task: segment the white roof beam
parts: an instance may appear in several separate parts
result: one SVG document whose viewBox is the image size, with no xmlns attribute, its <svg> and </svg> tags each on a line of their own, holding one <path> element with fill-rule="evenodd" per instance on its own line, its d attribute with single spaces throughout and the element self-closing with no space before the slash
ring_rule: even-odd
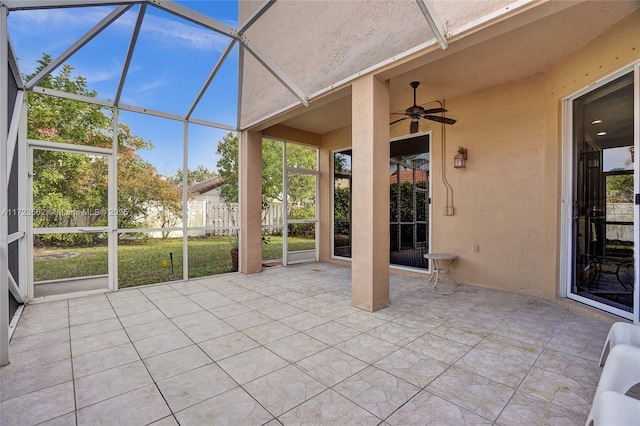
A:
<svg viewBox="0 0 640 426">
<path fill-rule="evenodd" d="M 186 119 L 189 120 L 195 109 L 206 91 L 224 62 L 236 43 L 236 39 L 232 39 L 224 51 L 208 77 L 204 84 L 186 115 Z"/>
<path fill-rule="evenodd" d="M 511 14 L 536 2 L 538 0 L 516 0 L 516 1 L 495 11 L 454 29 L 449 30 L 446 36 L 450 39 L 461 35 L 467 32 L 481 27 L 505 16 Z"/>
<path fill-rule="evenodd" d="M 47 88 L 40 86 L 35 87 L 30 90 L 35 93 L 39 93 L 43 94 L 57 97 L 67 99 L 98 105 L 109 108 L 114 107 L 113 101 L 82 95 L 61 91 L 55 89 Z"/>
<path fill-rule="evenodd" d="M 26 88 L 31 89 L 39 83 L 61 64 L 67 60 L 71 56 L 90 41 L 109 25 L 132 7 L 132 4 L 120 6 L 114 10 L 78 40 L 57 58 L 50 63 L 35 76 L 26 83 Z"/>
<path fill-rule="evenodd" d="M 17 302 L 21 304 L 25 302 L 20 290 L 13 276 L 9 270 L 8 277 L 8 284 L 9 290 Z"/>
<path fill-rule="evenodd" d="M 192 118 L 188 120 L 189 123 L 196 124 L 204 126 L 216 128 L 229 131 L 237 131 L 237 128 L 233 126 L 225 124 L 210 121 L 201 119 Z"/>
<path fill-rule="evenodd" d="M 274 4 L 276 0 L 266 0 L 239 28 L 238 32 L 243 33 L 254 23 Z"/>
<path fill-rule="evenodd" d="M 228 36 L 234 38 L 238 37 L 237 30 L 214 19 L 208 16 L 195 11 L 169 0 L 150 0 L 148 3 L 174 15 Z"/>
<path fill-rule="evenodd" d="M 20 124 L 20 115 L 21 117 L 25 91 L 19 90 L 16 97 L 12 117 L 9 125 L 9 129 L 7 141 L 7 156 L 6 160 L 7 164 L 7 183 L 9 182 L 15 151 L 18 142 L 18 131 Z"/>
<path fill-rule="evenodd" d="M 117 106 L 119 103 L 122 92 L 126 79 L 131 61 L 135 48 L 138 38 L 141 26 L 145 15 L 146 9 L 146 4 L 141 4 L 136 22 L 127 53 L 121 76 L 117 90 L 115 98 L 114 103 Z"/>
<path fill-rule="evenodd" d="M 167 0 L 150 0 L 149 3 L 168 12 L 238 40 L 261 64 L 297 98 L 307 107 L 309 104 L 304 93 L 279 69 L 272 63 L 255 47 L 249 46 L 248 40 L 234 28 L 223 24 L 207 16 L 194 11 L 186 7 Z M 272 5 L 267 1 L 260 9 L 262 14 Z M 251 23 L 255 22 L 259 17 L 257 16 Z"/>
<path fill-rule="evenodd" d="M 179 115 L 160 111 L 142 107 L 135 106 L 131 105 L 122 104 L 117 107 L 121 110 L 149 115 L 173 120 L 182 122 L 186 120 L 184 116 Z M 199 124 L 211 127 L 219 128 L 227 130 L 236 130 L 230 126 L 205 120 L 190 120 L 190 122 Z"/>
<path fill-rule="evenodd" d="M 8 45 L 9 65 L 13 74 L 15 80 L 19 90 L 24 89 L 24 85 L 22 79 L 22 75 L 19 68 L 16 58 L 12 44 L 7 33 Z"/>
<path fill-rule="evenodd" d="M 245 49 L 259 62 L 303 104 L 309 106 L 308 98 L 296 84 L 292 81 L 274 64 L 263 54 L 259 50 L 256 46 L 249 46 L 249 42 L 245 37 L 241 37 L 240 40 Z"/>
<path fill-rule="evenodd" d="M 113 101 L 100 99 L 98 98 L 75 94 L 37 86 L 32 89 L 33 92 L 78 101 L 84 102 L 109 108 L 115 107 Z M 170 119 L 178 121 L 185 121 L 186 117 L 131 105 L 121 104 L 117 107 L 121 110 L 146 114 Z M 189 119 L 190 122 L 220 129 L 235 131 L 235 127 L 211 121 L 196 119 Z"/>
<path fill-rule="evenodd" d="M 43 9 L 56 8 L 77 7 L 94 6 L 131 4 L 140 3 L 141 0 L 71 0 L 2 0 L 1 3 L 7 6 L 9 10 L 22 10 Z"/>
<path fill-rule="evenodd" d="M 309 106 L 308 98 L 300 88 L 292 81 L 274 64 L 262 53 L 254 46 L 249 46 L 249 40 L 242 34 L 252 25 L 274 4 L 276 0 L 266 0 L 239 28 L 237 37 L 243 47 L 259 62 L 305 106 Z M 242 78 L 242 60 L 239 63 L 239 75 L 238 122 L 238 128 L 240 128 L 240 113 Z M 240 52 L 241 57 L 243 57 L 243 50 L 241 47 Z"/>
<path fill-rule="evenodd" d="M 238 69 L 238 76 L 237 99 L 237 112 L 236 119 L 237 123 L 236 125 L 239 132 L 241 128 L 242 99 L 243 78 L 244 62 L 244 52 L 245 50 L 242 44 L 239 46 Z"/>
<path fill-rule="evenodd" d="M 415 0 L 426 19 L 428 24 L 435 36 L 442 50 L 447 50 L 448 46 L 446 38 L 446 30 L 436 11 L 431 1 L 427 0 Z"/>
</svg>

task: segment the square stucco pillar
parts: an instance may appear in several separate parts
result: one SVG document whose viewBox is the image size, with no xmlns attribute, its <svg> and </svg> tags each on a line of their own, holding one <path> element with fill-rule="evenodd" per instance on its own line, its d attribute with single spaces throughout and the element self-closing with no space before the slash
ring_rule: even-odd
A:
<svg viewBox="0 0 640 426">
<path fill-rule="evenodd" d="M 262 134 L 245 130 L 241 132 L 239 139 L 239 182 L 240 194 L 239 198 L 240 208 L 240 224 L 241 228 L 239 242 L 239 271 L 246 274 L 260 272 L 262 268 L 262 179 Z"/>
<path fill-rule="evenodd" d="M 373 312 L 389 305 L 389 166 L 390 144 L 389 115 L 389 84 L 371 76 L 367 76 L 354 81 L 352 88 L 352 165 L 353 169 L 352 218 L 352 306 Z"/>
</svg>

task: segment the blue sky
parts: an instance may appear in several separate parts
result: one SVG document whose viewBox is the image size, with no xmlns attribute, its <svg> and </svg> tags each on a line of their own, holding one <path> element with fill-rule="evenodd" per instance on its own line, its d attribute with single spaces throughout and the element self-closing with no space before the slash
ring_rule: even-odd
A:
<svg viewBox="0 0 640 426">
<path fill-rule="evenodd" d="M 120 102 L 181 115 L 186 114 L 209 74 L 229 42 L 228 38 L 148 5 Z M 110 6 L 11 12 L 8 19 L 10 37 L 17 56 L 21 73 L 32 74 L 44 52 L 55 58 L 115 8 Z M 87 79 L 87 87 L 97 91 L 99 98 L 114 99 L 139 7 L 134 6 L 67 61 L 81 75 Z M 153 143 L 155 150 L 139 153 L 156 166 L 161 173 L 172 174 L 182 166 L 182 122 L 123 112 L 121 121 L 131 126 L 133 133 Z M 237 46 L 229 56 L 195 111 L 193 117 L 234 126 L 236 121 L 237 75 Z M 216 144 L 228 131 L 191 125 L 189 131 L 190 138 L 189 167 L 194 169 L 200 164 L 214 170 L 217 159 L 215 155 Z M 176 2 L 237 28 L 237 1 L 190 0 Z"/>
</svg>

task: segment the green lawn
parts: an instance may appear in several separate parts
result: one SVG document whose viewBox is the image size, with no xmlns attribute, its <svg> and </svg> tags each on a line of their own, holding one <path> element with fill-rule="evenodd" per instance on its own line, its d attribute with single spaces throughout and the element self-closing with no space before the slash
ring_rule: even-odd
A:
<svg viewBox="0 0 640 426">
<path fill-rule="evenodd" d="M 183 271 L 182 238 L 161 240 L 155 239 L 127 241 L 120 241 L 118 247 L 118 278 L 120 288 L 163 282 L 182 279 Z M 66 248 L 50 247 L 36 249 L 34 261 L 34 278 L 36 282 L 41 281 L 94 275 L 107 274 L 108 255 L 106 244 L 92 247 L 78 247 Z M 189 277 L 194 278 L 231 272 L 231 263 L 229 239 L 224 235 L 198 239 L 190 239 L 188 243 Z M 263 245 L 263 260 L 282 259 L 282 237 L 270 236 L 268 244 Z M 288 237 L 290 251 L 314 249 L 314 241 L 310 239 Z M 174 260 L 172 269 L 171 256 Z"/>
</svg>

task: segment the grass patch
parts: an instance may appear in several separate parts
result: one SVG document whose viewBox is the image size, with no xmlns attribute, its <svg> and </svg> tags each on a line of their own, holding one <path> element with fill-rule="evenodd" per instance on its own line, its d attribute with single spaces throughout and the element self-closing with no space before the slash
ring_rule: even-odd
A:
<svg viewBox="0 0 640 426">
<path fill-rule="evenodd" d="M 161 240 L 157 239 L 120 241 L 118 247 L 118 279 L 120 288 L 178 280 L 182 280 L 183 274 L 182 238 Z M 41 248 L 35 250 L 34 265 L 34 281 L 40 281 L 108 274 L 108 250 L 106 244 L 90 247 L 59 248 L 55 247 Z M 227 236 L 215 236 L 201 239 L 188 239 L 189 278 L 195 278 L 231 272 L 230 244 Z M 282 259 L 282 236 L 270 236 L 268 244 L 263 245 L 263 260 Z M 288 237 L 289 251 L 314 249 L 316 243 L 311 239 Z M 173 258 L 173 271 L 172 269 L 170 252 Z"/>
</svg>

